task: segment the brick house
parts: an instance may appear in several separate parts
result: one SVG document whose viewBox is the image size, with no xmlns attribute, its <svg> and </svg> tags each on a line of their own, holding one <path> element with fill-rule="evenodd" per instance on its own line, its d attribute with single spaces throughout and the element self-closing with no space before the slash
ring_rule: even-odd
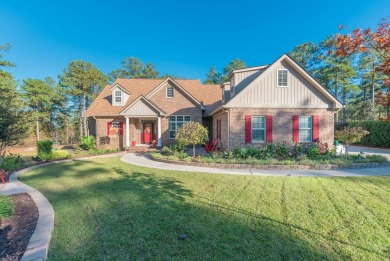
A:
<svg viewBox="0 0 390 261">
<path fill-rule="evenodd" d="M 154 143 L 158 146 L 173 144 L 177 129 L 184 123 L 190 121 L 196 121 L 205 125 L 212 131 L 212 119 L 208 114 L 221 105 L 219 85 L 209 85 L 201 84 L 200 80 L 175 80 L 169 78 L 165 79 L 118 79 L 111 85 L 106 86 L 87 110 L 85 115 L 88 119 L 88 125 L 89 133 L 95 136 L 99 148 L 122 148 L 126 146 Z M 210 139 L 212 138 L 210 131 Z"/>
<path fill-rule="evenodd" d="M 285 142 L 289 145 L 296 143 L 311 143 L 319 140 L 332 146 L 334 137 L 334 115 L 343 105 L 291 58 L 287 55 L 283 55 L 270 65 L 254 67 L 233 71 L 229 76 L 229 81 L 220 85 L 204 85 L 198 80 L 148 79 L 118 79 L 111 85 L 106 86 L 86 112 L 88 119 L 90 133 L 96 136 L 98 147 L 120 148 L 136 144 L 149 144 L 155 142 L 158 147 L 174 143 L 175 133 L 182 124 L 189 121 L 198 121 L 209 129 L 210 139 L 218 139 L 220 148 L 224 150 L 245 146 L 261 146 L 270 142 Z"/>
</svg>

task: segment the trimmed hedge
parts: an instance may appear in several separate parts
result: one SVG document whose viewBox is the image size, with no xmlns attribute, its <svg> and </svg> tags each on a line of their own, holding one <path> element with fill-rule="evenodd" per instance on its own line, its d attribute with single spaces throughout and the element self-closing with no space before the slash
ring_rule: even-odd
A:
<svg viewBox="0 0 390 261">
<path fill-rule="evenodd" d="M 52 156 L 53 142 L 49 140 L 45 140 L 47 141 L 39 141 L 37 142 L 38 154 L 38 158 L 43 161 L 44 160 L 50 160 Z"/>
<path fill-rule="evenodd" d="M 357 144 L 379 147 L 390 148 L 390 123 L 381 121 L 353 121 L 355 122 L 350 122 L 343 124 L 336 125 L 336 130 L 342 130 L 345 126 L 354 127 L 361 127 L 365 130 L 369 131 L 371 133 L 362 139 L 362 141 Z"/>
</svg>

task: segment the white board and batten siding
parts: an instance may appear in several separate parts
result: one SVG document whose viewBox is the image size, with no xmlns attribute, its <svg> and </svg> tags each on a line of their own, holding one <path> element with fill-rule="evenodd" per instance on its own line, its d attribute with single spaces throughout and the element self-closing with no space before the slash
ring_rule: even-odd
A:
<svg viewBox="0 0 390 261">
<path fill-rule="evenodd" d="M 287 63 L 283 60 L 274 64 L 261 73 L 255 80 L 251 79 L 252 82 L 239 93 L 235 91 L 237 96 L 232 99 L 228 102 L 227 107 L 238 107 L 275 108 L 332 108 L 333 103 L 322 94 Z M 277 73 L 278 69 L 288 69 L 288 87 L 277 87 Z"/>
<path fill-rule="evenodd" d="M 150 105 L 146 103 L 143 99 L 140 99 L 129 108 L 121 114 L 126 115 L 135 116 L 139 117 L 140 116 L 158 116 L 158 112 L 154 109 L 150 107 Z"/>
<path fill-rule="evenodd" d="M 230 95 L 233 96 L 239 92 L 246 86 L 254 79 L 260 75 L 263 70 L 257 69 L 259 70 L 254 70 L 239 72 L 234 73 L 231 77 L 231 88 L 235 91 Z"/>
</svg>

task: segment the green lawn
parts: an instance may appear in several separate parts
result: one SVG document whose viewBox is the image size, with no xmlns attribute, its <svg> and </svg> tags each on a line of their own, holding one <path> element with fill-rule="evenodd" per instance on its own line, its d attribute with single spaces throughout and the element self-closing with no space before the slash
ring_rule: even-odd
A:
<svg viewBox="0 0 390 261">
<path fill-rule="evenodd" d="M 3 219 L 11 216 L 13 211 L 13 204 L 12 199 L 10 196 L 6 196 L 0 195 L 0 223 L 1 225 L 1 220 Z"/>
<path fill-rule="evenodd" d="M 389 260 L 390 253 L 390 177 L 352 178 L 284 177 L 268 177 L 206 174 L 198 173 L 167 171 L 137 167 L 121 162 L 118 157 L 58 164 L 34 170 L 21 176 L 21 180 L 38 189 L 47 197 L 54 207 L 56 216 L 54 233 L 49 252 L 49 260 L 160 260 L 164 259 L 185 260 L 309 260 L 319 259 L 366 260 Z M 178 240 L 180 234 L 189 235 L 185 240 Z"/>
</svg>

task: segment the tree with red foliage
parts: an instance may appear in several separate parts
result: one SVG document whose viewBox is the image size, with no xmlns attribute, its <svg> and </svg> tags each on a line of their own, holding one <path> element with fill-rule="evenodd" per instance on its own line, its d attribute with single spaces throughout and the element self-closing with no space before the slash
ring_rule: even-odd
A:
<svg viewBox="0 0 390 261">
<path fill-rule="evenodd" d="M 390 121 L 390 17 L 384 18 L 380 21 L 375 31 L 368 28 L 364 30 L 358 28 L 358 29 L 353 30 L 352 34 L 337 34 L 335 38 L 336 42 L 336 49 L 335 54 L 338 56 L 343 57 L 360 52 L 361 53 L 365 53 L 372 50 L 378 53 L 378 54 L 382 59 L 382 63 L 378 65 L 375 69 L 376 72 L 380 72 L 384 77 L 383 83 L 384 89 L 377 93 L 376 98 L 376 104 L 386 108 L 386 117 L 382 119 L 385 120 Z M 338 28 L 343 30 L 343 25 Z"/>
</svg>

